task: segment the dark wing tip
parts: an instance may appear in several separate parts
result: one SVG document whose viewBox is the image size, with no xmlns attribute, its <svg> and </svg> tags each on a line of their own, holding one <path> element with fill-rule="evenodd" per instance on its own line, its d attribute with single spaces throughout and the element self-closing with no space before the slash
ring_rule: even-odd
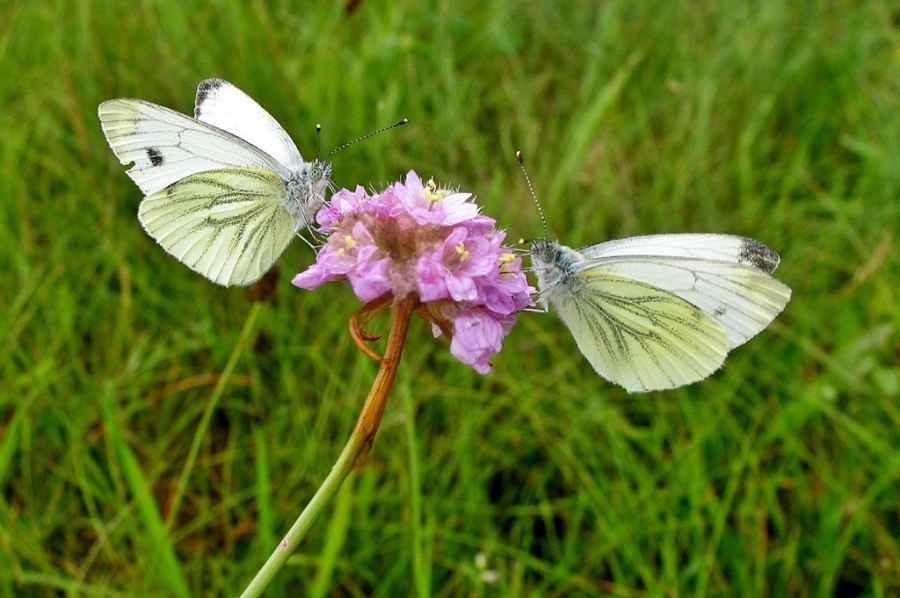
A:
<svg viewBox="0 0 900 598">
<path fill-rule="evenodd" d="M 219 78 L 210 78 L 201 82 L 198 86 L 195 102 L 195 118 L 199 118 L 201 111 L 201 106 L 206 100 L 209 94 L 227 84 L 226 80 Z"/>
<path fill-rule="evenodd" d="M 776 269 L 780 262 L 780 257 L 776 252 L 764 244 L 749 238 L 744 238 L 739 255 L 739 262 L 744 265 L 748 265 L 766 273 L 771 274 Z"/>
</svg>

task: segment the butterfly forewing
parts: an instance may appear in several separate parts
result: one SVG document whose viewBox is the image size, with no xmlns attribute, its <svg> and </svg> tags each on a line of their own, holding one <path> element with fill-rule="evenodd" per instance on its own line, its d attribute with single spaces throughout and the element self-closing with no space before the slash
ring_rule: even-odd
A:
<svg viewBox="0 0 900 598">
<path fill-rule="evenodd" d="M 690 258 L 695 259 L 728 262 L 754 268 L 770 274 L 776 269 L 780 261 L 778 254 L 762 243 L 745 237 L 733 235 L 698 233 L 700 234 L 669 234 L 638 236 L 610 241 L 582 248 L 578 252 L 587 259 L 597 259 L 607 257 L 633 257 L 638 256 Z"/>
<path fill-rule="evenodd" d="M 550 300 L 572 332 L 581 351 L 600 375 L 632 392 L 637 392 L 673 388 L 703 379 L 720 367 L 727 353 L 727 341 L 724 333 L 716 321 L 688 302 L 648 284 L 599 270 L 586 269 L 567 279 L 564 289 L 557 289 Z"/>
<path fill-rule="evenodd" d="M 253 99 L 233 85 L 221 79 L 209 79 L 199 83 L 195 105 L 195 118 L 236 135 L 259 148 L 284 165 L 297 167 L 303 164 L 301 155 L 291 138 L 275 119 Z"/>
<path fill-rule="evenodd" d="M 137 99 L 116 99 L 102 103 L 98 111 L 102 128 L 111 147 L 122 164 L 135 163 L 127 173 L 147 197 L 186 177 L 201 172 L 231 167 L 271 170 L 287 180 L 289 172 L 266 153 L 225 131 L 164 107 Z"/>
<path fill-rule="evenodd" d="M 270 269 L 289 243 L 302 223 L 285 208 L 286 188 L 280 177 L 268 170 L 235 168 L 215 170 L 191 175 L 147 197 L 139 207 L 139 219 L 145 228 L 166 250 L 195 271 L 223 286 L 251 284 Z"/>
</svg>

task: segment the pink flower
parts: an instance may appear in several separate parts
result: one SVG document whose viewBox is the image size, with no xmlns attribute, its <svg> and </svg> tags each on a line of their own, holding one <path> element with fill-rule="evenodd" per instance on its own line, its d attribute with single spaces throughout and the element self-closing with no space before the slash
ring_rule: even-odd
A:
<svg viewBox="0 0 900 598">
<path fill-rule="evenodd" d="M 472 195 L 467 193 L 453 193 L 448 195 L 445 191 L 436 189 L 434 183 L 430 180 L 429 185 L 423 186 L 421 181 L 414 171 L 409 171 L 405 186 L 400 186 L 396 189 L 398 204 L 391 209 L 391 215 L 398 215 L 404 212 L 413 218 L 418 223 L 424 225 L 429 224 L 452 225 L 472 219 L 478 215 L 478 205 L 467 201 Z"/>
<path fill-rule="evenodd" d="M 503 340 L 516 320 L 514 313 L 535 303 L 530 299 L 533 292 L 521 270 L 521 260 L 501 244 L 506 234 L 497 230 L 495 220 L 480 214 L 471 194 L 441 190 L 431 180 L 426 184 L 411 170 L 403 183 L 395 183 L 381 193 L 370 196 L 359 186 L 355 191 L 340 190 L 318 214 L 319 230 L 328 236 L 317 256 L 317 262 L 293 279 L 294 285 L 311 290 L 330 280 L 347 279 L 361 301 L 369 302 L 390 292 L 396 300 L 414 294 L 423 303 L 421 311 L 433 322 L 436 337 L 444 330 L 452 333 L 451 354 L 481 373 L 490 371 L 490 356 L 500 350 Z"/>
</svg>

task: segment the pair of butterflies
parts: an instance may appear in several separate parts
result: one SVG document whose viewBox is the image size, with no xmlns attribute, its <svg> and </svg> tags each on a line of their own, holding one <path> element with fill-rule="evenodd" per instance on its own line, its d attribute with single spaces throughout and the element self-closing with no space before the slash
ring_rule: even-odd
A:
<svg viewBox="0 0 900 598">
<path fill-rule="evenodd" d="M 107 140 L 122 164 L 135 163 L 128 173 L 145 195 L 137 214 L 146 231 L 173 257 L 219 285 L 248 285 L 271 268 L 301 227 L 311 224 L 330 184 L 331 164 L 324 161 L 305 162 L 285 130 L 254 100 L 223 79 L 209 79 L 199 84 L 194 118 L 138 99 L 115 99 L 100 104 L 99 117 Z M 553 305 L 572 332 L 581 351 L 600 375 L 634 393 L 673 388 L 706 378 L 720 367 L 729 351 L 756 335 L 780 313 L 791 297 L 790 288 L 772 277 L 780 256 L 762 243 L 743 237 L 714 234 L 646 235 L 607 242 L 576 250 L 542 238 L 532 242 L 531 255 L 543 305 Z"/>
</svg>

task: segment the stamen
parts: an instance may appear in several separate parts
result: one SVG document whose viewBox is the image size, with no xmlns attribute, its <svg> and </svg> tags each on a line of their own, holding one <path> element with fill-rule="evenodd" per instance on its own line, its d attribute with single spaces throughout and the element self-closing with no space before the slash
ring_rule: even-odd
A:
<svg viewBox="0 0 900 598">
<path fill-rule="evenodd" d="M 464 242 L 461 241 L 455 248 L 456 252 L 460 257 L 460 262 L 464 262 L 468 258 L 470 254 L 465 248 Z"/>
<path fill-rule="evenodd" d="M 498 261 L 500 264 L 499 272 L 502 274 L 511 274 L 512 272 L 509 267 L 518 257 L 513 253 L 504 253 L 498 257 Z"/>
<path fill-rule="evenodd" d="M 423 190 L 422 195 L 430 202 L 442 201 L 444 194 L 442 190 L 437 190 L 437 186 L 432 177 L 426 184 Z"/>
</svg>

